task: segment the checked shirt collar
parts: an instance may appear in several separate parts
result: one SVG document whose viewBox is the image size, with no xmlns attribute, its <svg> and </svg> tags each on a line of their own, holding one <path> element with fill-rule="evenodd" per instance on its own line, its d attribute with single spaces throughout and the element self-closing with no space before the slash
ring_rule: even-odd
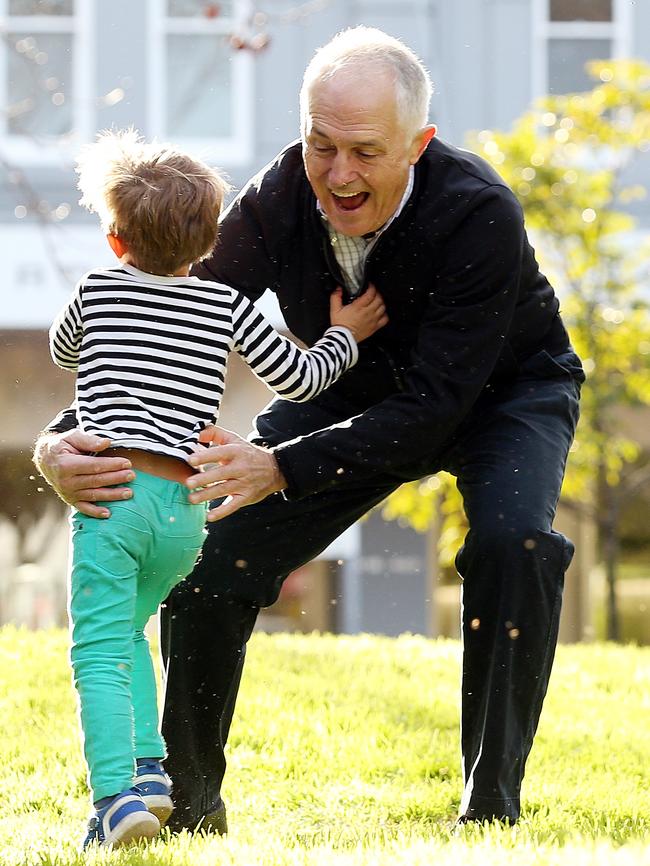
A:
<svg viewBox="0 0 650 866">
<path fill-rule="evenodd" d="M 355 297 L 363 287 L 365 265 L 368 256 L 380 236 L 400 214 L 405 206 L 412 192 L 414 183 L 414 169 L 411 165 L 405 192 L 396 211 L 384 225 L 370 235 L 355 237 L 351 237 L 335 230 L 329 222 L 318 201 L 316 206 L 327 229 L 333 252 L 343 276 L 346 290 L 351 297 Z"/>
</svg>

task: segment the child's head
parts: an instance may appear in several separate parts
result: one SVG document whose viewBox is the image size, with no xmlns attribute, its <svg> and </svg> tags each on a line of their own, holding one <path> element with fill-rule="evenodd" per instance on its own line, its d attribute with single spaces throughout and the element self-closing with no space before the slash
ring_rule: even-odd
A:
<svg viewBox="0 0 650 866">
<path fill-rule="evenodd" d="M 216 170 L 167 145 L 144 142 L 137 132 L 133 129 L 124 131 L 105 131 L 99 134 L 97 141 L 83 149 L 77 161 L 78 185 L 82 193 L 80 204 L 99 215 L 106 234 L 116 236 L 128 251 L 128 260 L 140 270 L 160 275 L 174 274 L 181 268 L 205 258 L 213 249 L 217 236 L 217 221 L 228 185 Z"/>
</svg>

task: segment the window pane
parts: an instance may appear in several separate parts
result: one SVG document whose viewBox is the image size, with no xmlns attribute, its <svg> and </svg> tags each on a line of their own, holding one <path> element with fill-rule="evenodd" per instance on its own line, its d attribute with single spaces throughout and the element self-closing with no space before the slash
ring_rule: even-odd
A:
<svg viewBox="0 0 650 866">
<path fill-rule="evenodd" d="M 9 52 L 8 87 L 9 91 L 8 124 L 10 133 L 15 134 L 57 136 L 67 133 L 72 129 L 72 107 L 70 95 L 65 89 L 71 84 L 72 40 L 70 34 L 12 34 L 9 38 Z"/>
<path fill-rule="evenodd" d="M 608 59 L 611 55 L 611 40 L 605 39 L 550 39 L 548 47 L 548 76 L 549 92 L 553 94 L 589 90 L 596 84 L 595 80 L 589 77 L 584 67 L 586 62 L 593 59 Z"/>
<path fill-rule="evenodd" d="M 208 18 L 226 18 L 232 15 L 233 0 L 222 2 L 208 2 L 208 0 L 167 0 L 167 15 L 171 17 L 197 17 L 202 16 Z"/>
<path fill-rule="evenodd" d="M 612 0 L 550 0 L 550 21 L 556 21 L 612 21 Z"/>
<path fill-rule="evenodd" d="M 72 15 L 74 12 L 74 0 L 10 0 L 9 5 L 9 14 L 14 15 Z"/>
<path fill-rule="evenodd" d="M 231 135 L 231 95 L 233 89 L 231 79 L 231 51 L 225 38 L 221 36 L 170 35 L 167 42 L 168 53 L 167 72 L 167 115 L 166 132 L 177 136 L 218 138 Z"/>
</svg>

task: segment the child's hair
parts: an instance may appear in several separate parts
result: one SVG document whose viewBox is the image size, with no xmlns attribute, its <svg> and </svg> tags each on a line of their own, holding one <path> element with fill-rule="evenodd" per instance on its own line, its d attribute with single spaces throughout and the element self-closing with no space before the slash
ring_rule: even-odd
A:
<svg viewBox="0 0 650 866">
<path fill-rule="evenodd" d="M 133 265 L 144 271 L 160 275 L 172 274 L 182 266 L 192 264 L 206 257 L 214 248 L 218 231 L 217 222 L 225 196 L 230 187 L 218 171 L 166 144 L 146 143 L 135 129 L 118 131 L 102 131 L 95 142 L 83 148 L 77 161 L 78 185 L 82 193 L 80 204 L 99 215 L 104 230 L 119 237 L 126 244 Z"/>
</svg>

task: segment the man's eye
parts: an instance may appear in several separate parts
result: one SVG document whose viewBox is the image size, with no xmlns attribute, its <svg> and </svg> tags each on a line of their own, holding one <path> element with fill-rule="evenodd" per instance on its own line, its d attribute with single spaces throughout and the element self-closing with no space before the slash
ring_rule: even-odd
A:
<svg viewBox="0 0 650 866">
<path fill-rule="evenodd" d="M 359 151 L 358 154 L 361 158 L 368 159 L 372 159 L 376 157 L 378 153 L 372 152 L 367 152 Z"/>
<path fill-rule="evenodd" d="M 322 144 L 312 144 L 312 149 L 318 153 L 326 153 L 330 152 L 334 149 L 330 146 Z"/>
</svg>

